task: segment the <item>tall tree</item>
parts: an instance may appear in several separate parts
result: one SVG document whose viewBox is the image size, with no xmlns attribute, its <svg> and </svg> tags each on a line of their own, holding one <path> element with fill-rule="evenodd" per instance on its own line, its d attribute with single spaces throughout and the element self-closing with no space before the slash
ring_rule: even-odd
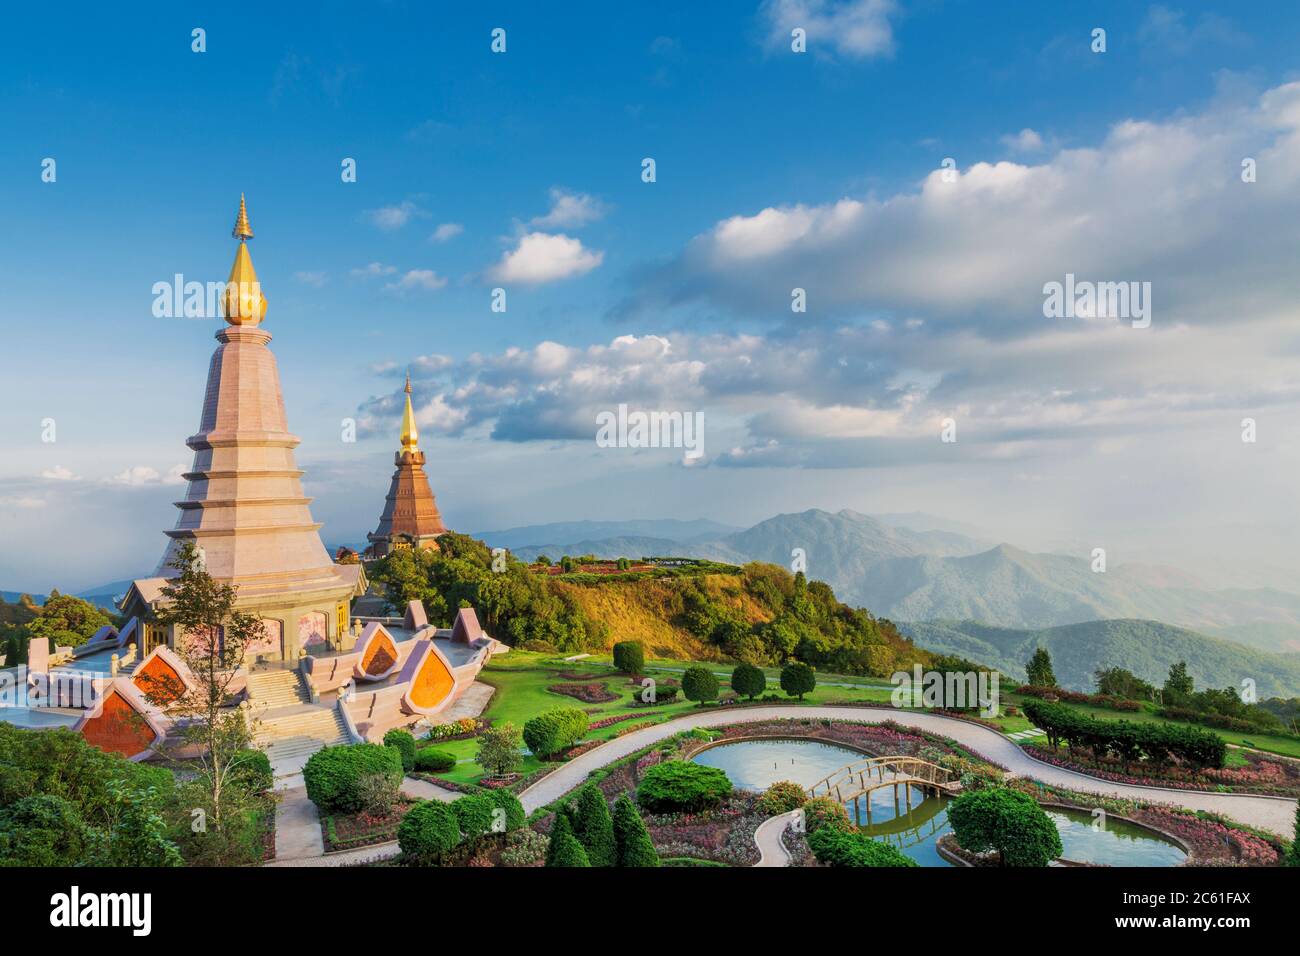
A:
<svg viewBox="0 0 1300 956">
<path fill-rule="evenodd" d="M 1027 681 L 1031 686 L 1046 687 L 1057 687 L 1057 681 L 1053 668 L 1050 654 L 1046 648 L 1040 646 L 1034 652 L 1026 666 Z"/>
<path fill-rule="evenodd" d="M 263 628 L 258 617 L 236 609 L 237 588 L 215 581 L 207 572 L 193 543 L 185 542 L 171 565 L 180 573 L 162 588 L 163 600 L 155 613 L 158 623 L 175 628 L 176 651 L 196 677 L 193 688 L 170 676 L 144 679 L 145 696 L 175 719 L 186 751 L 194 750 L 198 754 L 190 761 L 209 800 L 210 817 L 204 824 L 222 834 L 226 823 L 226 793 L 250 758 L 250 733 L 242 711 L 232 705 L 231 687 L 244 660 L 247 643 L 262 636 Z"/>
<path fill-rule="evenodd" d="M 1170 667 L 1169 673 L 1164 685 L 1164 695 L 1173 702 L 1191 696 L 1194 691 L 1194 680 L 1188 673 L 1186 661 L 1179 661 Z"/>
</svg>

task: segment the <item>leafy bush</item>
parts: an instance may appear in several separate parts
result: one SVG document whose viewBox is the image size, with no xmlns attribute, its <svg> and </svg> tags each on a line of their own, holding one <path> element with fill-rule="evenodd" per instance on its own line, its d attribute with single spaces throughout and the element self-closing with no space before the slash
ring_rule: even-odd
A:
<svg viewBox="0 0 1300 956">
<path fill-rule="evenodd" d="M 489 790 L 486 795 L 495 810 L 504 811 L 504 828 L 506 832 L 513 832 L 525 826 L 527 817 L 521 802 L 516 795 L 507 790 L 501 789 Z M 494 821 L 498 818 L 494 813 Z"/>
<path fill-rule="evenodd" d="M 403 775 L 401 756 L 396 749 L 368 743 L 326 747 L 314 754 L 308 759 L 303 772 L 308 797 L 324 812 L 356 812 L 362 809 L 361 780 L 376 773 L 390 776 L 399 786 Z"/>
<path fill-rule="evenodd" d="M 722 770 L 686 761 L 675 760 L 656 764 L 646 770 L 637 791 L 637 799 L 640 806 L 652 812 L 697 812 L 715 807 L 732 791 L 731 783 Z"/>
<path fill-rule="evenodd" d="M 613 663 L 619 671 L 633 676 L 640 675 L 644 670 L 644 648 L 640 641 L 624 641 L 613 644 Z"/>
<path fill-rule="evenodd" d="M 264 751 L 250 749 L 238 755 L 234 773 L 236 783 L 252 794 L 262 794 L 270 790 L 274 784 L 274 776 L 270 760 Z"/>
<path fill-rule="evenodd" d="M 428 800 L 419 803 L 404 816 L 398 828 L 398 840 L 401 851 L 408 862 L 421 866 L 437 865 L 460 841 L 460 832 L 456 814 L 449 805 L 435 800 Z"/>
<path fill-rule="evenodd" d="M 1043 867 L 1062 854 L 1062 844 L 1055 824 L 1030 795 L 1004 787 L 998 787 L 964 793 L 949 805 L 948 814 L 957 842 L 965 849 L 972 852 L 998 851 L 1002 866 Z"/>
<path fill-rule="evenodd" d="M 524 724 L 523 737 L 529 749 L 539 757 L 546 757 L 572 746 L 588 729 L 588 716 L 584 711 L 573 708 L 561 708 L 546 712 L 530 719 Z"/>
<path fill-rule="evenodd" d="M 805 832 L 810 835 L 822 828 L 829 828 L 841 830 L 853 829 L 847 810 L 843 805 L 828 797 L 815 797 L 805 801 L 803 805 L 804 825 Z"/>
<path fill-rule="evenodd" d="M 765 815 L 774 816 L 790 812 L 803 806 L 808 799 L 803 787 L 791 781 L 777 781 L 770 785 L 757 802 L 757 809 Z"/>
<path fill-rule="evenodd" d="M 612 819 L 604 795 L 595 784 L 587 784 L 579 790 L 574 806 L 574 834 L 582 845 L 592 866 L 601 867 L 615 866 L 617 862 L 617 853 Z"/>
<path fill-rule="evenodd" d="M 719 683 L 717 678 L 708 667 L 694 666 L 686 669 L 682 677 L 681 686 L 686 699 L 702 703 L 717 699 L 719 689 Z"/>
<path fill-rule="evenodd" d="M 512 831 L 507 838 L 506 846 L 499 855 L 503 866 L 512 867 L 522 867 L 531 866 L 544 861 L 549 843 L 547 836 L 529 828 Z"/>
<path fill-rule="evenodd" d="M 617 865 L 621 867 L 656 867 L 660 865 L 659 857 L 643 821 L 636 807 L 625 792 L 616 799 L 612 818 L 615 840 Z"/>
<path fill-rule="evenodd" d="M 801 701 L 804 695 L 813 691 L 816 685 L 815 671 L 807 664 L 800 661 L 791 661 L 783 667 L 780 677 L 780 687 L 790 696 L 797 696 Z"/>
<path fill-rule="evenodd" d="M 384 735 L 383 742 L 384 746 L 394 748 L 399 752 L 403 769 L 407 771 L 415 769 L 415 761 L 417 746 L 415 737 L 409 731 L 402 729 L 391 729 Z"/>
<path fill-rule="evenodd" d="M 733 690 L 751 700 L 758 696 L 762 695 L 766 688 L 766 676 L 761 669 L 751 664 L 741 663 L 733 670 L 730 683 Z"/>
<path fill-rule="evenodd" d="M 47 795 L 27 796 L 0 810 L 0 860 L 6 866 L 40 867 L 67 867 L 82 863 L 90 835 L 76 807 L 63 798 Z"/>
<path fill-rule="evenodd" d="M 916 867 L 918 864 L 891 845 L 875 839 L 860 831 L 844 830 L 834 827 L 823 827 L 808 836 L 808 844 L 817 860 L 825 865 L 836 867 Z"/>
<path fill-rule="evenodd" d="M 360 805 L 359 809 L 363 812 L 377 816 L 386 816 L 391 813 L 400 793 L 400 783 L 389 775 L 377 772 L 361 778 L 357 786 L 357 798 Z"/>
<path fill-rule="evenodd" d="M 474 839 L 492 832 L 494 803 L 486 794 L 473 794 L 458 798 L 450 804 L 458 823 L 460 831 L 466 839 Z"/>
<path fill-rule="evenodd" d="M 427 747 L 416 751 L 414 765 L 416 770 L 435 773 L 446 773 L 455 767 L 457 759 L 454 755 L 446 751 L 431 747 Z"/>
</svg>

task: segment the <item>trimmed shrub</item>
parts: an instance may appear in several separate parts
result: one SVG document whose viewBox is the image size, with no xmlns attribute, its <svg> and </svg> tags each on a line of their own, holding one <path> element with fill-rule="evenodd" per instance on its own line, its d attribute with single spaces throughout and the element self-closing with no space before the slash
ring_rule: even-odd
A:
<svg viewBox="0 0 1300 956">
<path fill-rule="evenodd" d="M 651 812 L 697 812 L 715 807 L 732 792 L 731 783 L 722 770 L 686 761 L 674 760 L 653 765 L 646 770 L 637 791 L 637 799 L 640 806 Z"/>
<path fill-rule="evenodd" d="M 843 805 L 828 797 L 815 797 L 805 801 L 803 805 L 804 823 L 805 832 L 809 835 L 825 827 L 841 830 L 853 829 L 847 810 Z"/>
<path fill-rule="evenodd" d="M 875 839 L 862 832 L 854 830 L 843 830 L 833 827 L 823 827 L 808 836 L 808 844 L 817 860 L 823 864 L 834 867 L 916 867 L 918 864 L 891 845 Z"/>
<path fill-rule="evenodd" d="M 660 865 L 659 856 L 637 809 L 625 792 L 617 798 L 614 808 L 613 817 L 617 865 L 621 867 L 656 867 Z"/>
<path fill-rule="evenodd" d="M 361 779 L 358 784 L 358 799 L 361 811 L 377 816 L 386 816 L 391 813 L 400 793 L 400 783 L 387 774 L 372 774 Z"/>
<path fill-rule="evenodd" d="M 454 768 L 457 761 L 455 756 L 448 752 L 431 747 L 427 747 L 417 751 L 414 763 L 415 769 L 426 772 L 441 773 L 447 772 Z"/>
<path fill-rule="evenodd" d="M 816 685 L 815 671 L 808 664 L 798 661 L 791 661 L 782 669 L 780 677 L 780 687 L 790 696 L 797 696 L 801 701 L 804 695 L 813 691 Z"/>
<path fill-rule="evenodd" d="M 617 670 L 633 676 L 640 675 L 644 670 L 644 646 L 638 641 L 624 641 L 613 644 L 613 663 Z"/>
<path fill-rule="evenodd" d="M 709 668 L 701 666 L 694 666 L 686 669 L 683 675 L 681 683 L 683 693 L 687 699 L 701 703 L 711 701 L 717 698 L 719 690 L 719 683 L 717 678 Z"/>
<path fill-rule="evenodd" d="M 407 812 L 398 828 L 398 842 L 404 856 L 411 863 L 424 866 L 437 865 L 447 853 L 459 843 L 460 833 L 456 814 L 449 805 L 435 800 L 421 802 Z"/>
<path fill-rule="evenodd" d="M 274 783 L 274 775 L 269 757 L 264 751 L 249 749 L 240 754 L 233 775 L 237 783 L 253 794 L 262 794 L 270 790 Z"/>
<path fill-rule="evenodd" d="M 492 832 L 494 803 L 486 794 L 473 794 L 458 798 L 449 805 L 455 814 L 461 834 L 467 839 L 474 839 Z"/>
<path fill-rule="evenodd" d="M 401 756 L 396 749 L 368 743 L 326 747 L 314 754 L 308 759 L 303 772 L 308 797 L 324 812 L 356 812 L 362 809 L 361 779 L 374 774 L 381 774 L 391 777 L 399 786 L 403 775 Z"/>
<path fill-rule="evenodd" d="M 415 737 L 408 731 L 401 729 L 391 729 L 384 735 L 383 742 L 384 746 L 395 748 L 399 752 L 404 771 L 408 771 L 415 769 L 415 761 L 417 746 Z"/>
<path fill-rule="evenodd" d="M 487 792 L 486 796 L 492 804 L 494 809 L 504 811 L 504 823 L 506 832 L 513 832 L 525 826 L 527 818 L 526 813 L 519 798 L 513 793 L 504 789 L 495 789 Z M 499 817 L 494 814 L 494 823 Z"/>
<path fill-rule="evenodd" d="M 546 712 L 530 719 L 525 723 L 523 731 L 524 742 L 534 755 L 544 758 L 572 746 L 588 729 L 588 716 L 584 711 L 573 708 L 561 708 Z"/>
<path fill-rule="evenodd" d="M 612 819 L 604 795 L 595 784 L 588 784 L 581 788 L 574 803 L 574 833 L 586 852 L 591 865 L 597 867 L 611 867 L 617 864 L 617 854 Z"/>
<path fill-rule="evenodd" d="M 789 781 L 777 781 L 770 785 L 757 802 L 757 809 L 765 815 L 774 816 L 790 812 L 803 806 L 807 800 L 807 795 L 803 787 L 796 783 Z"/>
<path fill-rule="evenodd" d="M 1226 744 L 1220 736 L 1210 731 L 1179 724 L 1144 723 L 1138 724 L 1123 720 L 1114 721 L 1099 719 L 1063 704 L 1031 699 L 1023 703 L 1024 715 L 1046 733 L 1050 745 L 1055 748 L 1063 742 L 1072 749 L 1083 746 L 1100 758 L 1110 753 L 1126 762 L 1146 758 L 1154 763 L 1167 763 L 1173 758 L 1196 767 L 1222 767 L 1226 759 Z"/>
<path fill-rule="evenodd" d="M 545 867 L 589 867 L 590 863 L 581 844 L 574 835 L 569 816 L 566 812 L 559 812 L 556 816 L 550 835 L 545 860 Z"/>
<path fill-rule="evenodd" d="M 997 787 L 964 793 L 948 806 L 948 816 L 958 843 L 966 850 L 977 853 L 995 850 L 1000 854 L 1001 866 L 1044 867 L 1062 854 L 1062 846 L 1058 831 L 1053 821 L 1031 796 L 1005 787 Z"/>
<path fill-rule="evenodd" d="M 733 690 L 751 700 L 763 694 L 766 689 L 767 683 L 765 674 L 759 667 L 746 663 L 740 663 L 733 671 L 730 682 Z"/>
</svg>

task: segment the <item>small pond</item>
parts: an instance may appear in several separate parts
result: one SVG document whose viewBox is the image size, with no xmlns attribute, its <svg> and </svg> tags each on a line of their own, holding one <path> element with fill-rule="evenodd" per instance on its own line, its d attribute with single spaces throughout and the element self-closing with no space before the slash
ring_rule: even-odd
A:
<svg viewBox="0 0 1300 956">
<path fill-rule="evenodd" d="M 867 758 L 857 751 L 814 740 L 781 739 L 744 741 L 716 746 L 696 754 L 693 761 L 723 770 L 736 788 L 760 792 L 775 782 L 788 779 L 807 787 L 845 766 Z M 875 837 L 891 843 L 922 866 L 950 866 L 936 851 L 937 840 L 950 830 L 946 810 L 949 798 L 930 795 L 918 788 L 899 786 L 895 804 L 895 788 L 887 787 L 871 792 L 869 808 L 866 796 L 846 805 L 851 817 Z M 1095 829 L 1089 811 L 1052 808 L 1047 811 L 1060 832 L 1066 860 L 1116 866 L 1162 867 L 1179 865 L 1187 855 L 1181 848 L 1140 827 L 1110 818 L 1104 830 Z"/>
</svg>

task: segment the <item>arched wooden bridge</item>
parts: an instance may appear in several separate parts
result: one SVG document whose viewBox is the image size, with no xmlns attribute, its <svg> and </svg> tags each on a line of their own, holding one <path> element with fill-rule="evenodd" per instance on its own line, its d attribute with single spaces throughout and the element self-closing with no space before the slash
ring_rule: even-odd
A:
<svg viewBox="0 0 1300 956">
<path fill-rule="evenodd" d="M 841 768 L 807 788 L 810 797 L 829 797 L 844 805 L 853 801 L 856 811 L 859 798 L 866 796 L 866 807 L 868 822 L 871 815 L 870 795 L 873 791 L 893 786 L 896 811 L 900 802 L 898 788 L 902 786 L 907 807 L 911 808 L 911 786 L 932 790 L 936 793 L 954 794 L 962 788 L 956 773 L 931 762 L 913 756 L 895 755 L 875 757 L 853 763 Z"/>
</svg>

